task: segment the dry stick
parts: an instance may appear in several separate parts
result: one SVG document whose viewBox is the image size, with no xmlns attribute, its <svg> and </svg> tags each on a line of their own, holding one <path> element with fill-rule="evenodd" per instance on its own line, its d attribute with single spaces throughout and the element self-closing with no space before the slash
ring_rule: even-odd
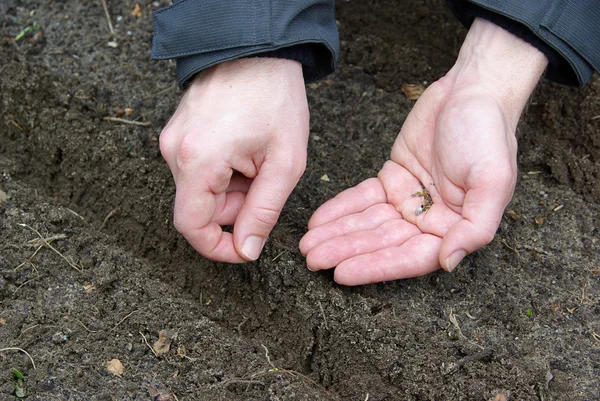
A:
<svg viewBox="0 0 600 401">
<path fill-rule="evenodd" d="M 468 363 L 479 360 L 487 358 L 493 354 L 493 349 L 489 348 L 480 352 L 473 354 L 467 356 L 459 360 L 458 362 L 449 364 L 446 374 L 452 373 L 456 371 L 461 368 Z"/>
<path fill-rule="evenodd" d="M 155 356 L 156 357 L 158 358 L 158 356 L 154 349 L 153 348 L 148 342 L 147 339 L 144 334 L 140 331 L 139 330 L 139 335 L 140 333 L 145 343 L 150 349 Z"/>
<path fill-rule="evenodd" d="M 110 331 L 111 332 L 113 331 L 122 323 L 133 314 L 139 310 L 135 310 L 133 311 L 127 315 L 116 324 Z"/>
<path fill-rule="evenodd" d="M 22 348 L 14 347 L 6 347 L 8 348 L 4 348 L 0 349 L 0 352 L 2 352 L 10 350 L 15 350 L 20 351 L 26 354 L 30 360 L 35 371 L 36 367 L 36 366 L 33 359 L 29 353 L 23 349 Z"/>
<path fill-rule="evenodd" d="M 105 218 L 103 221 L 102 226 L 101 224 L 100 230 L 101 230 L 106 226 L 107 222 L 112 216 L 118 212 L 119 207 L 117 207 L 115 208 L 109 212 L 109 213 Z"/>
<path fill-rule="evenodd" d="M 171 90 L 176 88 L 177 86 L 177 84 L 175 84 L 171 86 L 156 93 L 150 95 L 142 99 L 145 100 L 143 101 L 151 99 L 157 96 L 159 96 L 166 93 Z"/>
<path fill-rule="evenodd" d="M 82 322 L 78 319 L 75 319 L 75 321 L 76 321 L 86 330 L 90 333 L 95 333 L 98 331 L 94 331 L 90 329 Z"/>
<path fill-rule="evenodd" d="M 287 252 L 287 249 L 281 252 L 272 259 L 272 262 L 276 260 L 280 257 L 285 253 Z"/>
<path fill-rule="evenodd" d="M 38 278 L 36 277 L 33 278 L 28 280 L 23 283 L 16 288 L 13 292 L 14 295 L 17 291 L 30 282 L 35 280 Z"/>
<path fill-rule="evenodd" d="M 114 35 L 114 30 L 112 25 L 110 16 L 107 5 L 106 0 L 100 0 L 101 5 L 102 4 L 107 20 L 110 32 L 110 33 Z"/>
<path fill-rule="evenodd" d="M 30 261 L 37 255 L 37 253 L 46 245 L 42 244 L 36 250 L 29 258 L 13 269 L 16 271 L 17 270 L 26 264 L 29 263 L 34 264 Z"/>
<path fill-rule="evenodd" d="M 327 320 L 324 309 L 322 305 L 321 301 L 318 301 L 319 306 L 324 320 L 324 323 L 326 330 L 329 330 L 327 322 Z"/>
<path fill-rule="evenodd" d="M 41 326 L 38 324 L 36 324 L 22 331 L 21 332 L 18 337 L 17 339 L 18 339 L 26 332 L 36 327 Z"/>
<path fill-rule="evenodd" d="M 265 356 L 269 364 L 273 369 L 277 369 L 271 361 L 270 357 L 269 356 L 269 351 L 265 345 L 261 344 L 265 351 Z"/>
<path fill-rule="evenodd" d="M 40 238 L 45 245 L 51 249 L 67 262 L 70 266 L 79 272 L 81 272 L 81 269 L 79 268 L 65 257 L 65 256 L 53 247 L 39 232 L 27 224 L 21 223 L 18 225 L 25 227 L 26 227 L 35 232 Z"/>
<path fill-rule="evenodd" d="M 103 117 L 103 120 L 108 121 L 117 122 L 134 125 L 147 127 L 148 126 L 149 126 L 153 123 L 149 122 L 142 122 L 124 119 L 116 117 Z"/>
</svg>

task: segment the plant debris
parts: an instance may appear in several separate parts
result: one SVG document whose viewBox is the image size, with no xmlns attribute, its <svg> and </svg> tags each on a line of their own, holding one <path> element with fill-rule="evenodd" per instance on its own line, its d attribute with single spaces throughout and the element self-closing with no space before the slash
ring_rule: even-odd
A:
<svg viewBox="0 0 600 401">
<path fill-rule="evenodd" d="M 111 373 L 116 376 L 122 376 L 124 372 L 124 367 L 123 365 L 119 359 L 111 359 L 107 364 L 106 369 Z"/>
<path fill-rule="evenodd" d="M 173 339 L 176 338 L 176 335 L 172 335 L 166 330 L 161 330 L 159 333 L 159 337 L 157 341 L 153 344 L 153 349 L 156 355 L 156 356 L 160 356 L 166 353 L 170 350 L 170 346 Z"/>
<path fill-rule="evenodd" d="M 18 370 L 13 368 L 12 371 L 13 375 L 17 381 L 15 388 L 15 396 L 18 398 L 23 398 L 27 395 L 26 394 L 24 386 L 24 377 L 22 373 Z"/>
<path fill-rule="evenodd" d="M 40 25 L 31 25 L 24 28 L 16 37 L 15 35 L 14 41 L 18 41 L 24 38 L 26 35 L 34 33 L 40 30 Z"/>
<path fill-rule="evenodd" d="M 142 16 L 142 11 L 141 7 L 139 3 L 136 3 L 133 10 L 131 12 L 131 16 L 135 18 L 138 18 Z"/>
<path fill-rule="evenodd" d="M 402 93 L 403 92 L 409 100 L 417 100 L 422 94 L 425 90 L 425 86 L 422 84 L 410 84 L 406 83 L 401 86 Z"/>
</svg>

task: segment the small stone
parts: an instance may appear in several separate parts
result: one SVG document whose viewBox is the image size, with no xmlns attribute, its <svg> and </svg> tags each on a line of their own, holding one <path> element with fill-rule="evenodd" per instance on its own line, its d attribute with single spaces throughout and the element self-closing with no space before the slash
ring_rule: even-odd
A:
<svg viewBox="0 0 600 401">
<path fill-rule="evenodd" d="M 57 344 L 63 343 L 67 341 L 67 335 L 61 332 L 56 332 L 52 337 L 52 341 Z"/>
<path fill-rule="evenodd" d="M 107 43 L 107 46 L 112 48 L 116 48 L 118 47 L 118 43 L 115 41 L 111 41 Z"/>
</svg>

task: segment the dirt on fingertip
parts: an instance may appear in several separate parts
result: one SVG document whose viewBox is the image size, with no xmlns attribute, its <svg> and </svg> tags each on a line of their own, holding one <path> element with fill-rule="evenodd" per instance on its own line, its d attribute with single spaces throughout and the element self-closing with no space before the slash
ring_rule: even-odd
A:
<svg viewBox="0 0 600 401">
<path fill-rule="evenodd" d="M 101 1 L 8 0 L 0 3 L 0 209 L 0 400 L 15 400 L 22 389 L 28 400 L 473 400 L 600 400 L 600 183 L 600 79 L 596 75 L 584 89 L 572 89 L 542 80 L 519 127 L 519 179 L 514 197 L 491 244 L 466 258 L 453 274 L 439 272 L 415 279 L 351 288 L 336 285 L 330 272 L 310 273 L 297 245 L 315 208 L 339 192 L 377 174 L 414 102 L 403 94 L 402 84 L 431 84 L 451 67 L 466 31 L 438 1 L 338 1 L 337 12 L 343 51 L 337 73 L 307 88 L 312 116 L 308 167 L 257 262 L 237 266 L 212 262 L 200 257 L 173 228 L 172 213 L 175 188 L 170 171 L 160 155 L 157 137 L 179 101 L 173 62 L 149 60 L 152 31 L 151 11 L 167 4 L 163 1 L 107 2 L 114 33 L 110 33 Z M 33 27 L 18 41 L 13 40 L 25 27 Z M 13 369 L 23 374 L 21 385 Z"/>
</svg>

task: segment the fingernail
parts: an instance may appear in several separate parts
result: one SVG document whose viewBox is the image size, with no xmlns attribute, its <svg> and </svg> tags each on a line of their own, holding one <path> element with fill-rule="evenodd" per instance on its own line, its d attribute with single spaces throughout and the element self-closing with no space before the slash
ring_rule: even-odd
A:
<svg viewBox="0 0 600 401">
<path fill-rule="evenodd" d="M 254 235 L 250 235 L 245 241 L 242 247 L 242 251 L 247 258 L 254 261 L 254 260 L 258 259 L 266 241 L 266 239 L 262 237 Z"/>
<path fill-rule="evenodd" d="M 314 272 L 317 270 L 313 270 L 308 264 L 306 266 L 309 271 Z"/>
<path fill-rule="evenodd" d="M 446 265 L 447 271 L 451 272 L 454 270 L 467 254 L 466 251 L 462 250 L 457 250 L 459 251 L 456 251 L 450 256 L 446 259 Z"/>
</svg>

